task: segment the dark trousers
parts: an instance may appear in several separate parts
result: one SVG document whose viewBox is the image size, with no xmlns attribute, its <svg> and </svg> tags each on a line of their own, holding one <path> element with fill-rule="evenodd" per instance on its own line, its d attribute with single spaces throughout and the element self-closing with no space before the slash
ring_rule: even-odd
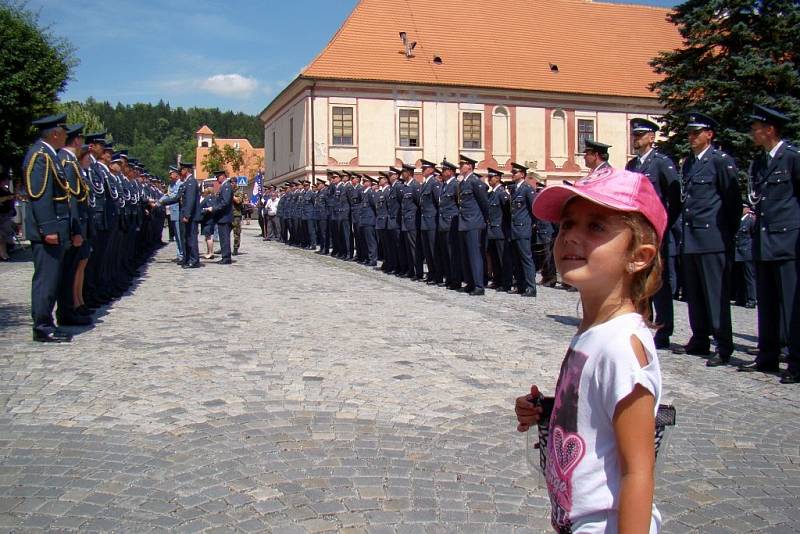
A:
<svg viewBox="0 0 800 534">
<path fill-rule="evenodd" d="M 513 252 L 518 289 L 521 291 L 531 288 L 536 289 L 535 278 L 535 269 L 533 261 L 533 255 L 530 239 L 517 239 L 512 241 L 513 245 Z"/>
<path fill-rule="evenodd" d="M 421 243 L 423 255 L 428 268 L 428 280 L 439 282 L 443 279 L 436 260 L 436 240 L 437 230 L 420 230 L 419 236 Z"/>
<path fill-rule="evenodd" d="M 758 333 L 759 363 L 766 364 L 777 363 L 782 346 L 789 345 L 788 371 L 794 374 L 800 373 L 800 304 L 800 293 L 798 293 L 798 283 L 800 264 L 797 260 L 784 260 L 780 261 L 761 261 L 756 263 L 758 308 Z"/>
<path fill-rule="evenodd" d="M 353 222 L 352 227 L 352 233 L 355 249 L 351 248 L 351 250 L 355 250 L 354 254 L 358 260 L 363 261 L 366 256 L 366 248 L 363 239 L 362 226 Z"/>
<path fill-rule="evenodd" d="M 44 333 L 51 333 L 55 330 L 52 314 L 56 301 L 59 296 L 59 285 L 61 281 L 63 260 L 67 249 L 66 244 L 54 245 L 47 245 L 37 242 L 32 242 L 32 251 L 34 270 L 31 289 L 31 310 L 34 330 Z M 69 304 L 61 301 L 59 307 Z"/>
<path fill-rule="evenodd" d="M 87 265 L 85 277 L 84 292 L 84 297 L 91 299 L 96 299 L 101 291 L 100 276 L 101 257 L 105 254 L 108 234 L 107 230 L 98 230 L 92 240 L 92 252 Z"/>
<path fill-rule="evenodd" d="M 698 348 L 706 348 L 709 344 L 709 334 L 714 336 L 720 356 L 724 358 L 730 356 L 733 351 L 732 331 L 728 280 L 729 260 L 725 252 L 716 253 L 686 254 L 682 255 L 684 288 L 688 309 L 690 326 L 692 330 L 691 345 Z"/>
<path fill-rule="evenodd" d="M 61 275 L 57 299 L 58 301 L 58 318 L 69 317 L 74 308 L 73 287 L 78 264 L 80 248 L 72 247 L 68 247 L 64 254 L 61 266 Z"/>
<path fill-rule="evenodd" d="M 396 250 L 397 266 L 396 272 L 407 273 L 410 271 L 404 238 L 400 229 L 392 230 L 392 237 L 394 246 Z"/>
<path fill-rule="evenodd" d="M 743 305 L 749 302 L 756 302 L 756 282 L 755 265 L 753 261 L 738 261 L 734 263 L 733 276 L 735 292 L 734 298 L 737 304 Z"/>
<path fill-rule="evenodd" d="M 284 243 L 288 241 L 288 236 L 289 230 L 286 217 L 279 217 L 280 229 L 280 240 Z"/>
<path fill-rule="evenodd" d="M 498 286 L 504 288 L 509 288 L 512 284 L 512 277 L 513 271 L 512 266 L 513 262 L 510 243 L 505 239 L 492 239 L 488 241 L 488 252 L 493 266 L 492 281 Z"/>
<path fill-rule="evenodd" d="M 265 223 L 265 237 L 268 239 L 280 239 L 280 233 L 278 225 L 278 220 L 277 216 L 271 216 L 267 215 Z"/>
<path fill-rule="evenodd" d="M 674 319 L 673 296 L 674 289 L 673 282 L 674 276 L 669 269 L 670 260 L 669 256 L 663 256 L 662 285 L 653 297 L 652 302 L 653 308 L 655 312 L 655 324 L 660 325 L 654 337 L 661 340 L 666 341 L 673 335 L 674 329 Z"/>
<path fill-rule="evenodd" d="M 471 288 L 484 288 L 484 258 L 482 252 L 481 239 L 483 230 L 479 229 L 472 230 L 459 230 L 461 241 L 461 250 L 463 274 L 468 287 Z"/>
<path fill-rule="evenodd" d="M 555 264 L 552 253 L 552 241 L 549 242 L 539 243 L 533 246 L 533 258 L 536 271 L 540 271 L 542 275 L 542 279 L 543 283 L 555 281 L 556 277 L 556 273 Z"/>
<path fill-rule="evenodd" d="M 423 260 L 421 256 L 418 252 L 417 229 L 402 231 L 403 240 L 405 247 L 408 266 L 408 274 L 413 277 L 418 278 L 423 278 Z"/>
<path fill-rule="evenodd" d="M 191 221 L 183 225 L 185 240 L 185 264 L 190 265 L 195 265 L 199 263 L 198 227 L 198 223 Z"/>
<path fill-rule="evenodd" d="M 360 226 L 362 237 L 362 242 L 365 248 L 364 257 L 364 261 L 369 265 L 376 266 L 377 258 L 378 245 L 376 237 L 376 231 L 374 226 Z"/>
<path fill-rule="evenodd" d="M 344 218 L 340 223 L 340 227 L 342 243 L 342 247 L 341 254 L 345 255 L 348 259 L 353 257 L 353 244 L 352 239 L 351 226 L 349 218 Z"/>
<path fill-rule="evenodd" d="M 386 238 L 384 252 L 386 259 L 384 264 L 386 272 L 393 272 L 397 273 L 401 272 L 400 267 L 398 253 L 400 232 L 396 229 L 386 229 L 385 234 Z"/>
<path fill-rule="evenodd" d="M 171 220 L 169 220 L 168 225 L 168 235 L 169 241 L 174 241 L 176 237 L 175 229 Z"/>
<path fill-rule="evenodd" d="M 307 245 L 310 247 L 315 247 L 318 243 L 317 233 L 316 228 L 316 223 L 317 221 L 313 219 L 308 219 L 310 220 L 305 221 L 307 237 Z"/>
<path fill-rule="evenodd" d="M 231 239 L 232 223 L 217 223 L 221 255 L 222 260 L 231 260 Z"/>
</svg>

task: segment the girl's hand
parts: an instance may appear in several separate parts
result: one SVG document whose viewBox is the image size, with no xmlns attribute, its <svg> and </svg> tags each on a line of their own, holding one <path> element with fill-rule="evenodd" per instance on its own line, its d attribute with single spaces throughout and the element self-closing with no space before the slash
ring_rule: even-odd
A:
<svg viewBox="0 0 800 534">
<path fill-rule="evenodd" d="M 540 395 L 538 388 L 535 384 L 531 386 L 530 394 L 516 398 L 515 410 L 519 424 L 517 428 L 518 432 L 527 432 L 531 427 L 539 422 L 542 412 L 542 407 L 534 404 L 534 400 Z"/>
</svg>

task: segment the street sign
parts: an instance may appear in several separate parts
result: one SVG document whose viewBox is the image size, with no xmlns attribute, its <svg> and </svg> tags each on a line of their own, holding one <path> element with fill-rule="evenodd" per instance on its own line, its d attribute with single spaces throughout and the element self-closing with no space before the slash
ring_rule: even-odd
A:
<svg viewBox="0 0 800 534">
<path fill-rule="evenodd" d="M 237 177 L 237 186 L 241 186 L 246 187 L 248 184 L 248 180 L 246 176 L 241 176 Z"/>
</svg>

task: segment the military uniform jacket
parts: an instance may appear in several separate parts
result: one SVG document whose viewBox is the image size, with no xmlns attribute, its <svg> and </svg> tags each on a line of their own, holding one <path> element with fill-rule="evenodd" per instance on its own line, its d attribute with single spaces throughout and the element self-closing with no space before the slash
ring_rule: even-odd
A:
<svg viewBox="0 0 800 534">
<path fill-rule="evenodd" d="M 386 201 L 388 214 L 387 223 L 387 230 L 396 230 L 400 228 L 402 189 L 403 185 L 401 181 L 397 180 L 394 184 L 390 185 L 386 191 Z"/>
<path fill-rule="evenodd" d="M 302 220 L 313 220 L 315 211 L 315 203 L 316 193 L 310 189 L 303 192 L 301 196 L 302 202 Z"/>
<path fill-rule="evenodd" d="M 233 194 L 234 196 L 233 186 L 229 178 L 223 182 L 217 193 L 213 212 L 215 220 L 218 224 L 231 224 L 233 221 Z"/>
<path fill-rule="evenodd" d="M 488 219 L 487 238 L 490 240 L 500 240 L 507 239 L 510 234 L 509 197 L 505 190 L 501 186 L 496 189 L 490 189 L 488 193 L 489 218 Z"/>
<path fill-rule="evenodd" d="M 342 192 L 339 198 L 338 211 L 339 209 L 339 219 L 344 221 L 349 219 L 351 205 L 350 207 L 351 198 L 353 194 L 353 187 L 350 183 L 340 184 Z"/>
<path fill-rule="evenodd" d="M 383 189 L 379 189 L 373 193 L 372 200 L 375 204 L 376 220 L 376 230 L 387 230 L 387 225 L 388 217 L 387 198 L 388 188 Z"/>
<path fill-rule="evenodd" d="M 366 188 L 360 193 L 361 199 L 361 204 L 359 220 L 359 226 L 372 227 L 376 226 L 377 218 L 377 205 L 375 197 L 376 193 L 370 188 Z"/>
<path fill-rule="evenodd" d="M 421 186 L 416 180 L 411 179 L 409 184 L 405 184 L 401 190 L 402 194 L 401 208 L 402 212 L 401 231 L 418 231 L 420 223 L 420 212 L 419 207 Z"/>
<path fill-rule="evenodd" d="M 738 186 L 736 166 L 732 158 L 723 152 L 710 147 L 699 160 L 693 155 L 687 158 L 682 169 L 682 210 L 683 226 L 681 252 L 685 254 L 726 252 L 732 249 L 741 214 L 741 199 Z"/>
<path fill-rule="evenodd" d="M 439 231 L 450 231 L 454 219 L 458 221 L 459 211 L 457 201 L 458 181 L 455 177 L 442 184 L 440 191 L 438 207 L 439 207 Z"/>
<path fill-rule="evenodd" d="M 72 225 L 69 201 L 69 185 L 60 162 L 54 150 L 41 140 L 37 140 L 29 149 L 24 159 L 25 183 L 30 200 L 30 214 L 26 219 L 26 234 L 32 242 L 43 242 L 45 235 L 58 234 L 61 245 L 65 245 L 69 242 Z"/>
<path fill-rule="evenodd" d="M 91 166 L 102 185 L 104 192 L 104 211 L 103 216 L 105 227 L 110 230 L 118 226 L 119 204 L 121 200 L 119 196 L 120 191 L 115 178 L 107 167 L 101 162 L 97 161 Z"/>
<path fill-rule="evenodd" d="M 438 221 L 438 204 L 441 187 L 440 181 L 431 176 L 422 183 L 419 200 L 420 216 L 420 230 L 427 231 L 436 230 Z"/>
<path fill-rule="evenodd" d="M 680 214 L 681 196 L 681 182 L 674 164 L 668 156 L 653 150 L 646 158 L 643 164 L 639 163 L 639 157 L 631 159 L 626 166 L 626 170 L 646 175 L 660 198 L 668 216 L 667 228 L 673 228 Z M 670 255 L 676 255 L 678 243 L 671 236 L 670 232 L 665 232 L 663 247 Z"/>
<path fill-rule="evenodd" d="M 356 225 L 360 224 L 360 212 L 362 208 L 362 194 L 364 189 L 362 185 L 353 186 L 350 183 L 350 187 L 347 192 L 351 210 L 350 211 L 352 223 Z"/>
<path fill-rule="evenodd" d="M 327 187 L 315 192 L 313 218 L 315 220 L 327 220 L 328 216 L 328 191 Z"/>
<path fill-rule="evenodd" d="M 194 175 L 189 175 L 185 181 L 182 191 L 181 202 L 181 208 L 180 212 L 181 218 L 186 217 L 191 222 L 198 222 L 201 220 L 200 201 L 200 190 L 199 185 Z"/>
<path fill-rule="evenodd" d="M 526 182 L 522 181 L 517 185 L 513 194 L 510 199 L 511 221 L 511 240 L 533 239 L 534 217 L 532 211 L 532 205 L 535 198 L 535 193 L 532 187 Z"/>
<path fill-rule="evenodd" d="M 533 234 L 534 244 L 537 244 L 541 245 L 550 243 L 553 239 L 554 231 L 555 233 L 554 225 L 549 222 L 534 218 L 534 230 Z"/>
<path fill-rule="evenodd" d="M 233 191 L 233 198 L 239 201 L 239 203 L 233 201 L 232 207 L 233 213 L 233 217 L 243 217 L 243 211 L 245 208 L 245 204 L 247 200 L 247 196 L 245 191 L 243 187 L 238 187 L 232 183 Z"/>
<path fill-rule="evenodd" d="M 488 218 L 488 206 L 487 187 L 473 174 L 471 174 L 458 183 L 457 192 L 459 211 L 459 231 L 482 229 L 486 228 L 486 222 Z"/>
<path fill-rule="evenodd" d="M 99 231 L 105 231 L 107 227 L 105 212 L 105 187 L 103 178 L 98 174 L 95 166 L 97 161 L 90 155 L 91 163 L 87 173 L 90 187 L 89 198 L 90 210 L 94 224 L 94 228 Z"/>
<path fill-rule="evenodd" d="M 768 165 L 765 153 L 758 156 L 751 166 L 752 199 L 756 216 L 756 227 L 754 243 L 754 260 L 759 261 L 768 261 L 794 259 L 800 258 L 800 174 L 800 155 L 798 149 L 784 142 Z"/>
<path fill-rule="evenodd" d="M 76 157 L 73 153 L 66 149 L 62 148 L 58 154 L 69 188 L 69 205 L 71 217 L 71 235 L 80 235 L 85 238 L 87 237 L 87 227 L 88 219 L 86 207 L 86 197 L 88 193 L 85 189 L 82 178 L 83 174 Z"/>
<path fill-rule="evenodd" d="M 283 218 L 284 216 L 286 204 L 286 196 L 284 195 L 278 199 L 278 202 L 276 208 L 276 214 L 279 218 Z"/>
<path fill-rule="evenodd" d="M 736 236 L 735 241 L 735 261 L 740 262 L 749 261 L 753 261 L 753 235 L 755 227 L 755 215 L 751 213 L 742 216 Z"/>
</svg>

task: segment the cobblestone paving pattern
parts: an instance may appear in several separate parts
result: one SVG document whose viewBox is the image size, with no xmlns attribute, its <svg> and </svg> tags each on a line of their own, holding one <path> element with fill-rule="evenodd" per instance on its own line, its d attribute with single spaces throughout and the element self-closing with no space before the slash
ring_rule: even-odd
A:
<svg viewBox="0 0 800 534">
<path fill-rule="evenodd" d="M 515 432 L 512 400 L 533 382 L 552 393 L 560 363 L 576 324 L 577 294 L 545 288 L 535 300 L 491 292 L 482 299 L 387 276 L 361 266 L 259 240 L 254 226 L 244 228 L 243 251 L 231 268 L 212 264 L 186 272 L 172 264 L 174 245 L 161 249 L 129 296 L 98 312 L 97 325 L 66 345 L 41 345 L 30 342 L 29 305 L 31 262 L 0 264 L 0 531 L 240 532 L 548 532 L 549 501 L 525 462 L 524 436 Z M 665 532 L 797 532 L 800 528 L 800 388 L 779 385 L 776 375 L 742 375 L 731 368 L 707 370 L 702 359 L 661 352 L 666 400 L 677 405 L 678 423 L 659 473 L 656 501 L 665 518 Z M 754 311 L 734 307 L 734 328 L 739 350 L 754 346 Z M 676 303 L 678 343 L 688 339 L 685 304 Z M 737 351 L 740 362 L 751 358 Z"/>
</svg>

